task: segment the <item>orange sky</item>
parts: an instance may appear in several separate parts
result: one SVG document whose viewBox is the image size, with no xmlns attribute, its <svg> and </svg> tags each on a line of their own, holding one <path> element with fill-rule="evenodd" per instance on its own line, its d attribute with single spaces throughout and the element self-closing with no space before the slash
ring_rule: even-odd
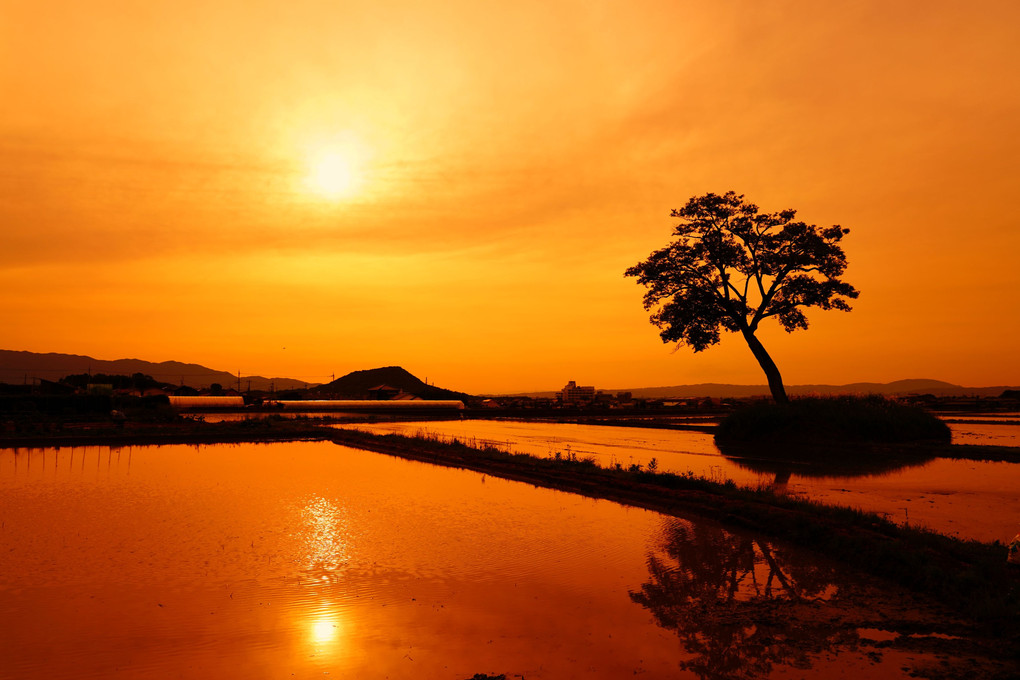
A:
<svg viewBox="0 0 1020 680">
<path fill-rule="evenodd" d="M 700 354 L 663 345 L 641 306 L 642 289 L 622 272 L 670 239 L 669 211 L 697 193 L 736 190 L 769 211 L 795 207 L 806 222 L 847 226 L 848 280 L 862 292 L 852 313 L 809 311 L 810 329 L 789 335 L 772 325 L 760 334 L 789 384 L 932 377 L 970 386 L 1020 384 L 1020 232 L 1016 199 L 1020 196 L 1020 42 L 1020 2 L 630 1 L 326 1 L 98 0 L 83 2 L 0 0 L 0 348 L 195 362 L 220 369 L 317 381 L 358 369 L 397 364 L 442 386 L 478 393 L 560 388 L 569 379 L 606 388 L 709 382 L 764 383 L 761 371 L 739 336 Z M 315 166 L 331 153 L 351 184 L 332 194 L 315 185 Z"/>
</svg>

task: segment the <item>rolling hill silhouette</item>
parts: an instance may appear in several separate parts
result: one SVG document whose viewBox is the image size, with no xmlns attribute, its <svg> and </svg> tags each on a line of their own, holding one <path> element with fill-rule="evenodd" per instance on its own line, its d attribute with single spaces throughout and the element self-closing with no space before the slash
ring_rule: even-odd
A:
<svg viewBox="0 0 1020 680">
<path fill-rule="evenodd" d="M 332 382 L 312 388 L 309 393 L 317 397 L 326 398 L 366 399 L 370 397 L 369 390 L 384 385 L 424 399 L 435 400 L 463 400 L 471 398 L 469 394 L 449 390 L 426 384 L 409 372 L 397 365 L 372 369 L 355 371 L 339 378 Z"/>
<path fill-rule="evenodd" d="M 0 382 L 19 384 L 30 379 L 57 380 L 68 375 L 85 373 L 115 375 L 130 375 L 140 373 L 151 376 L 158 381 L 200 388 L 217 383 L 229 388 L 237 384 L 237 375 L 195 364 L 170 361 L 156 363 L 137 359 L 101 360 L 89 356 L 54 353 L 36 353 L 24 351 L 0 350 Z M 249 382 L 253 390 L 269 390 L 272 385 L 276 390 L 297 389 L 304 388 L 308 383 L 288 378 L 271 378 L 241 375 L 241 389 L 247 389 Z"/>
</svg>

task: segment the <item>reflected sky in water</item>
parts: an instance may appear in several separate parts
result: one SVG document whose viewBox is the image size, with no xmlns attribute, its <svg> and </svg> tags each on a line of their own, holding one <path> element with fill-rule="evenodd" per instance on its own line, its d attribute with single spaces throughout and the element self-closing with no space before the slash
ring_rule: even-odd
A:
<svg viewBox="0 0 1020 680">
<path fill-rule="evenodd" d="M 15 678 L 318 677 L 387 677 L 469 678 L 476 673 L 515 673 L 531 678 L 697 677 L 695 670 L 680 670 L 703 653 L 656 617 L 654 604 L 633 600 L 659 572 L 648 559 L 677 541 L 672 521 L 658 514 L 452 469 L 446 469 L 318 442 L 265 444 L 0 451 L 0 619 L 6 623 L 0 640 L 1 676 Z M 837 648 L 839 667 L 906 677 L 900 657 L 870 648 Z M 819 569 L 811 555 L 784 553 L 784 575 Z M 898 595 L 868 590 L 874 602 L 904 603 Z M 754 578 L 766 584 L 770 578 L 758 564 Z M 819 678 L 831 665 L 819 657 Z M 717 540 L 717 550 L 734 552 Z M 768 662 L 783 669 L 782 658 Z"/>
<path fill-rule="evenodd" d="M 1020 529 L 1020 464 L 947 459 L 921 460 L 911 455 L 899 466 L 842 465 L 823 469 L 810 469 L 802 463 L 791 462 L 787 471 L 789 478 L 780 480 L 782 492 L 833 504 L 844 505 L 882 514 L 897 522 L 927 527 L 950 535 L 986 541 L 1008 542 Z M 764 465 L 747 453 L 744 458 L 722 455 L 710 434 L 688 431 L 537 422 L 468 420 L 358 425 L 358 429 L 379 433 L 423 434 L 443 439 L 457 438 L 468 443 L 496 445 L 517 452 L 540 456 L 563 455 L 591 456 L 601 466 L 647 464 L 654 458 L 660 471 L 694 474 L 718 481 L 731 479 L 741 485 L 771 487 L 778 481 L 774 460 Z M 964 427 L 1004 429 L 1020 434 L 1020 425 L 960 425 Z"/>
<path fill-rule="evenodd" d="M 951 418 L 947 419 L 952 433 L 954 443 L 974 445 L 1020 447 L 1020 420 L 1013 418 L 986 417 L 979 419 L 985 422 L 952 422 Z"/>
<path fill-rule="evenodd" d="M 504 450 L 543 457 L 564 456 L 591 457 L 602 467 L 646 465 L 655 457 L 660 470 L 691 471 L 705 477 L 735 478 L 742 482 L 756 482 L 760 475 L 742 470 L 721 458 L 711 434 L 695 431 L 682 431 L 651 428 L 603 426 L 567 423 L 553 423 L 500 420 L 463 420 L 465 421 L 401 422 L 369 424 L 345 424 L 337 427 L 358 429 L 379 434 L 391 433 L 428 436 L 446 440 L 457 439 L 473 446 L 494 446 Z"/>
</svg>

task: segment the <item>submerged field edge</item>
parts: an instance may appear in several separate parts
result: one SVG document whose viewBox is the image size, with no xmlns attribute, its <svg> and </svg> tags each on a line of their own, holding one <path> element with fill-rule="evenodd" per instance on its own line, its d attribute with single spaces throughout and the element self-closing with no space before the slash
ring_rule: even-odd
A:
<svg viewBox="0 0 1020 680">
<path fill-rule="evenodd" d="M 68 429 L 45 433 L 11 434 L 0 434 L 0 449 L 94 446 L 109 446 L 113 447 L 154 445 L 300 441 L 305 440 L 328 440 L 334 431 L 318 422 L 298 419 L 277 421 L 263 420 L 252 420 L 211 423 L 189 420 L 156 424 L 145 424 L 123 428 L 105 427 Z"/>
<path fill-rule="evenodd" d="M 319 440 L 331 438 L 333 430 L 325 425 L 349 422 L 366 422 L 362 419 L 341 419 L 326 417 L 281 418 L 271 416 L 267 418 L 209 423 L 196 419 L 185 418 L 166 422 L 129 422 L 126 426 L 115 427 L 108 422 L 85 424 L 79 423 L 48 428 L 37 427 L 36 431 L 0 431 L 0 449 L 100 445 L 117 446 L 192 443 L 204 444 L 255 441 Z M 978 461 L 1020 463 L 1020 447 L 971 444 L 891 443 L 861 443 L 828 444 L 832 450 L 852 450 L 878 456 L 901 453 L 920 454 L 933 458 L 964 459 Z M 588 425 L 695 431 L 710 434 L 716 429 L 714 425 L 646 423 L 638 423 L 620 420 L 562 418 L 509 418 L 520 422 L 575 422 Z M 404 423 L 416 420 L 399 419 Z"/>
<path fill-rule="evenodd" d="M 920 528 L 902 526 L 872 513 L 780 496 L 764 490 L 746 488 L 687 475 L 637 470 L 600 468 L 589 461 L 539 458 L 524 454 L 508 453 L 495 448 L 475 448 L 459 442 L 443 442 L 392 434 L 378 435 L 347 429 L 337 431 L 331 440 L 338 444 L 429 463 L 472 470 L 484 474 L 642 508 L 674 516 L 698 516 L 807 547 L 864 572 L 893 582 L 911 591 L 930 596 L 983 627 L 997 638 L 1020 640 L 1020 625 L 1015 614 L 1020 603 L 1020 570 L 1006 563 L 1006 546 L 958 539 Z"/>
</svg>

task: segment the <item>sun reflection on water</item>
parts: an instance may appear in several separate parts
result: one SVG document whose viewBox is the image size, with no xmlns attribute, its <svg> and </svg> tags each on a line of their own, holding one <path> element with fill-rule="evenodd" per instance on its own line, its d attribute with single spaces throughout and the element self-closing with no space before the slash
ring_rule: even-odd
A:
<svg viewBox="0 0 1020 680">
<path fill-rule="evenodd" d="M 349 528 L 346 510 L 323 497 L 314 497 L 302 508 L 302 514 L 307 524 L 304 537 L 308 549 L 307 568 L 321 580 L 331 580 L 336 577 L 335 572 L 346 564 L 350 560 Z"/>
<path fill-rule="evenodd" d="M 324 592 L 337 582 L 351 557 L 351 538 L 347 509 L 330 499 L 320 496 L 313 496 L 301 507 L 302 523 L 301 537 L 305 547 L 304 566 L 311 580 L 308 584 L 310 600 L 305 602 L 302 627 L 305 631 L 306 639 L 314 650 L 314 656 L 321 659 L 334 658 L 342 649 L 340 643 L 346 628 L 339 608 L 323 599 Z"/>
<path fill-rule="evenodd" d="M 311 634 L 311 640 L 317 645 L 325 645 L 335 642 L 339 638 L 341 631 L 339 619 L 335 616 L 330 614 L 326 614 L 312 620 L 310 628 Z"/>
<path fill-rule="evenodd" d="M 310 609 L 305 609 L 303 617 L 297 620 L 301 635 L 301 649 L 316 666 L 326 664 L 325 668 L 334 666 L 350 655 L 351 651 L 348 638 L 349 628 L 340 608 L 331 603 L 321 602 Z"/>
</svg>

